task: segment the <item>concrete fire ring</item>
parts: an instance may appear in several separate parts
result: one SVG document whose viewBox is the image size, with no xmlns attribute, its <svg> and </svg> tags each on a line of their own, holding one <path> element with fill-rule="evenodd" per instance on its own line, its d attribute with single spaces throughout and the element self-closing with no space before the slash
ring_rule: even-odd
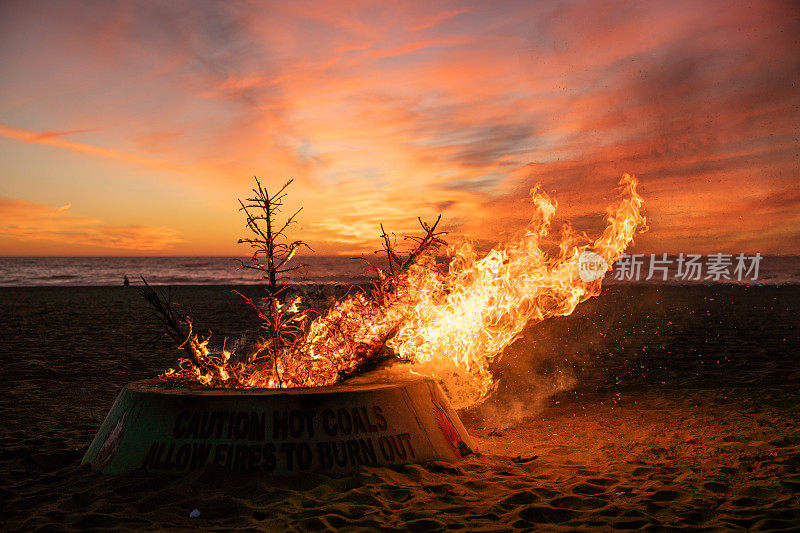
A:
<svg viewBox="0 0 800 533">
<path fill-rule="evenodd" d="M 211 465 L 218 465 L 240 473 L 262 472 L 277 475 L 295 475 L 313 472 L 336 475 L 351 472 L 361 466 L 376 466 L 440 460 L 454 463 L 470 453 L 474 444 L 438 384 L 433 379 L 422 378 L 392 383 L 349 384 L 303 389 L 218 389 L 180 387 L 153 379 L 130 383 L 120 393 L 82 461 L 107 474 L 118 474 L 141 469 L 153 472 L 181 474 Z"/>
</svg>

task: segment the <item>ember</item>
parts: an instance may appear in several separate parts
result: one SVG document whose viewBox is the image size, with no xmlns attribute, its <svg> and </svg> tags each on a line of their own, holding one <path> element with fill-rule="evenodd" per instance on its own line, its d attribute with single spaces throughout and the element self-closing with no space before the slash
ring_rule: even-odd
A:
<svg viewBox="0 0 800 533">
<path fill-rule="evenodd" d="M 357 289 L 312 320 L 297 298 L 287 301 L 276 282 L 275 269 L 294 270 L 285 266 L 304 243 L 275 244 L 275 239 L 294 221 L 294 213 L 276 234 L 271 231 L 286 186 L 271 198 L 259 184 L 254 198 L 242 204 L 256 238 L 241 240 L 256 248 L 250 268 L 262 269 L 270 283 L 264 305 L 248 300 L 260 313 L 266 334 L 257 352 L 243 358 L 224 349 L 214 355 L 208 347 L 208 339 L 200 339 L 192 332 L 190 323 L 183 347 L 190 357 L 181 360 L 178 369 L 165 372 L 160 378 L 224 388 L 285 388 L 333 385 L 376 361 L 389 360 L 404 364 L 409 371 L 440 380 L 457 409 L 484 401 L 494 384 L 490 366 L 529 324 L 572 313 L 577 304 L 600 293 L 602 276 L 580 279 L 579 259 L 587 250 L 610 266 L 621 256 L 637 232 L 646 230 L 645 219 L 640 212 L 643 201 L 636 191 L 637 180 L 626 173 L 620 181 L 622 199 L 608 210 L 605 230 L 594 240 L 566 225 L 554 254 L 543 249 L 558 204 L 538 187 L 530 191 L 535 214 L 520 238 L 499 245 L 483 256 L 468 242 L 455 243 L 446 249 L 451 262 L 445 271 L 437 260 L 436 252 L 444 243 L 436 224 L 421 223 L 425 235 L 410 238 L 417 246 L 406 255 L 398 253 L 385 231 L 382 236 L 389 263 L 388 270 L 373 267 L 379 277 L 372 292 Z M 265 215 L 251 215 L 250 210 L 260 206 Z M 265 233 L 257 223 L 265 221 L 269 224 Z M 260 254 L 267 258 L 267 266 L 258 262 Z"/>
</svg>

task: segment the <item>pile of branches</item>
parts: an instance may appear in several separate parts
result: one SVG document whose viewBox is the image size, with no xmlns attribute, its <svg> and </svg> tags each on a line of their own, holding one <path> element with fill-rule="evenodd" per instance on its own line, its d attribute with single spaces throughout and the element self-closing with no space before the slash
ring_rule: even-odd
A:
<svg viewBox="0 0 800 533">
<path fill-rule="evenodd" d="M 437 230 L 441 215 L 430 225 L 418 219 L 423 233 L 419 236 L 404 236 L 403 242 L 412 244 L 406 253 L 399 251 L 397 238 L 388 234 L 381 225 L 382 252 L 386 256 L 388 268 L 381 268 L 368 259 L 360 257 L 377 276 L 368 292 L 356 285 L 326 312 L 319 314 L 300 308 L 300 297 L 288 294 L 288 275 L 307 265 L 291 265 L 290 261 L 299 250 L 309 247 L 304 241 L 288 239 L 287 233 L 302 208 L 279 223 L 280 213 L 290 180 L 271 196 L 256 177 L 252 196 L 240 201 L 240 211 L 244 213 L 249 234 L 237 242 L 251 247 L 251 255 L 248 261 L 239 260 L 240 268 L 258 271 L 265 282 L 265 296 L 255 301 L 234 290 L 257 314 L 261 321 L 258 341 L 249 353 L 233 357 L 226 349 L 224 340 L 221 351 L 214 355 L 208 345 L 211 337 L 201 338 L 194 332 L 191 318 L 178 312 L 173 300 L 174 292 L 158 292 L 145 282 L 141 292 L 165 335 L 174 341 L 183 352 L 177 370 L 171 369 L 161 375 L 162 379 L 221 387 L 260 387 L 281 388 L 297 386 L 329 385 L 368 370 L 390 357 L 386 344 L 402 323 L 402 314 L 390 312 L 401 297 L 399 292 L 411 268 L 424 257 L 430 257 L 445 244 L 444 232 Z M 380 334 L 367 337 L 356 333 L 365 317 L 384 322 Z"/>
</svg>

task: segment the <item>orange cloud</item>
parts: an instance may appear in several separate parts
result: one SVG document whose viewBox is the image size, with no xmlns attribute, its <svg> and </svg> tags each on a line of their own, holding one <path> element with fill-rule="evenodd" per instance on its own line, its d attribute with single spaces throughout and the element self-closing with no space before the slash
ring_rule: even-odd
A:
<svg viewBox="0 0 800 533">
<path fill-rule="evenodd" d="M 97 219 L 82 217 L 69 213 L 70 204 L 60 207 L 56 207 L 0 196 L 0 236 L 21 240 L 38 240 L 58 244 L 60 249 L 65 245 L 74 245 L 89 246 L 107 250 L 118 250 L 144 252 L 153 252 L 169 250 L 176 244 L 184 242 L 175 231 L 168 228 L 132 225 L 128 226 L 110 226 Z M 48 245 L 44 244 L 45 250 Z"/>
<path fill-rule="evenodd" d="M 89 144 L 65 140 L 60 137 L 90 130 L 74 130 L 59 132 L 37 132 L 6 124 L 0 123 L 0 136 L 30 143 L 44 144 L 96 157 L 110 158 L 128 163 L 150 167 L 160 170 L 165 170 L 179 172 L 187 172 L 188 168 L 184 166 L 117 150 L 95 146 Z"/>
</svg>

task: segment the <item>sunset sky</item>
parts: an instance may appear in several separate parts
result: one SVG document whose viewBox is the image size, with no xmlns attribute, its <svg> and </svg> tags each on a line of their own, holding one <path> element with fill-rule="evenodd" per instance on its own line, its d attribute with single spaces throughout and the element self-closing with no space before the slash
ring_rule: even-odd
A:
<svg viewBox="0 0 800 533">
<path fill-rule="evenodd" d="M 305 206 L 294 234 L 320 253 L 352 253 L 378 248 L 379 222 L 398 233 L 414 228 L 417 216 L 431 218 L 442 212 L 446 229 L 488 245 L 522 228 L 531 215 L 528 192 L 537 182 L 558 199 L 560 216 L 587 232 L 597 231 L 622 172 L 638 176 L 651 231 L 637 241 L 636 252 L 800 254 L 800 5 L 795 2 L 290 2 L 50 2 L 6 0 L 0 3 L 0 255 L 240 255 L 243 223 L 235 200 L 248 192 L 254 173 L 271 189 L 294 177 L 287 208 Z"/>
</svg>

